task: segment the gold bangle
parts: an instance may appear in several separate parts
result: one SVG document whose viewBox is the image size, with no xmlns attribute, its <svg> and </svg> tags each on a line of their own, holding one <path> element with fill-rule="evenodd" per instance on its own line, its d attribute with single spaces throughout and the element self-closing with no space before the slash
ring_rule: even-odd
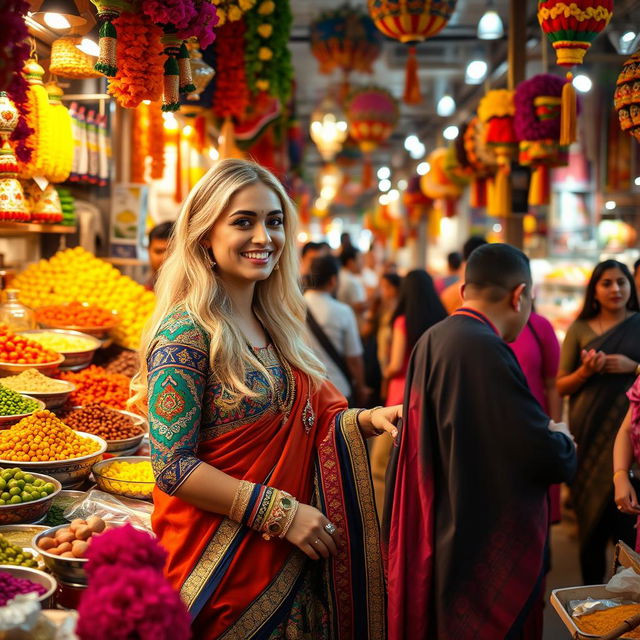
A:
<svg viewBox="0 0 640 640">
<path fill-rule="evenodd" d="M 255 484 L 245 480 L 241 480 L 236 491 L 229 513 L 229 518 L 238 523 L 242 523 L 244 514 L 250 499 Z"/>
<path fill-rule="evenodd" d="M 621 473 L 628 475 L 629 471 L 628 469 L 617 469 L 613 474 L 613 480 L 615 481 L 616 476 Z"/>
</svg>

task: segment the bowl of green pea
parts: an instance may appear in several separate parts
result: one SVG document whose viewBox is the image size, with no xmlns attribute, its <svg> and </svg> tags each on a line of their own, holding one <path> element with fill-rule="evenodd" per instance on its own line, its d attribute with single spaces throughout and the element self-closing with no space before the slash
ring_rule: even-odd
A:
<svg viewBox="0 0 640 640">
<path fill-rule="evenodd" d="M 18 467 L 0 468 L 0 525 L 36 523 L 45 517 L 55 497 L 62 489 L 60 482 L 54 478 L 43 474 L 25 472 Z"/>
</svg>

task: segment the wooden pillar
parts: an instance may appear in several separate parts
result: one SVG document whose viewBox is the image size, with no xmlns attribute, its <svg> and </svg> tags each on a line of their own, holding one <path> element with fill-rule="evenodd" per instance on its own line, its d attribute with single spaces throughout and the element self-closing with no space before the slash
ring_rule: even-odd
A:
<svg viewBox="0 0 640 640">
<path fill-rule="evenodd" d="M 528 0 L 509 0 L 508 48 L 508 89 L 514 90 L 519 83 L 525 80 L 526 70 L 526 24 Z M 503 226 L 506 230 L 506 242 L 522 249 L 524 239 L 523 218 L 521 214 L 513 214 L 504 220 Z"/>
</svg>

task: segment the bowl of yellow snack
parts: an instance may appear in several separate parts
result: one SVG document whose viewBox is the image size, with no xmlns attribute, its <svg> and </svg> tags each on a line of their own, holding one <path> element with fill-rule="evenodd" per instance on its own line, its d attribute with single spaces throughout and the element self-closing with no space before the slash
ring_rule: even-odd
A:
<svg viewBox="0 0 640 640">
<path fill-rule="evenodd" d="M 93 465 L 92 472 L 97 485 L 102 491 L 135 499 L 152 500 L 152 492 L 155 485 L 155 479 L 149 457 L 137 456 L 122 456 L 101 461 Z"/>
<path fill-rule="evenodd" d="M 9 376 L 1 379 L 0 384 L 23 395 L 27 395 L 42 402 L 47 409 L 54 409 L 63 406 L 76 387 L 73 383 L 48 377 L 43 374 L 33 367 L 24 371 L 17 375 Z"/>
<path fill-rule="evenodd" d="M 103 344 L 99 339 L 91 335 L 79 331 L 63 329 L 40 329 L 24 331 L 20 334 L 37 342 L 43 346 L 59 353 L 64 356 L 64 361 L 59 365 L 59 369 L 77 371 L 85 368 L 90 365 L 96 351 Z"/>
</svg>

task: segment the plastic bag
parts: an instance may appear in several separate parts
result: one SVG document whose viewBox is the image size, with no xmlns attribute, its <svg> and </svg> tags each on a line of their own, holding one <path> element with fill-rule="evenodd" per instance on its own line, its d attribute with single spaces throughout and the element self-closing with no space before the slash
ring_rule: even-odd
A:
<svg viewBox="0 0 640 640">
<path fill-rule="evenodd" d="M 69 506 L 64 513 L 64 517 L 71 521 L 76 518 L 85 519 L 93 515 L 97 515 L 107 523 L 118 524 L 130 523 L 147 531 L 153 533 L 151 526 L 151 515 L 153 511 L 153 505 L 145 501 L 117 497 L 108 493 L 93 488 L 84 499 Z"/>
<path fill-rule="evenodd" d="M 584 600 L 575 600 L 569 601 L 569 611 L 573 617 L 577 617 L 595 612 L 596 611 L 613 608 L 627 604 L 638 604 L 632 601 L 621 599 L 623 598 L 603 599 L 598 599 L 588 598 Z"/>
<path fill-rule="evenodd" d="M 35 593 L 19 594 L 5 606 L 0 608 L 0 633 L 5 640 L 56 640 L 56 627 L 42 615 L 40 603 Z"/>
<path fill-rule="evenodd" d="M 640 595 L 640 576 L 633 568 L 621 568 L 610 580 L 607 586 L 608 590 L 615 593 L 636 593 Z"/>
</svg>

